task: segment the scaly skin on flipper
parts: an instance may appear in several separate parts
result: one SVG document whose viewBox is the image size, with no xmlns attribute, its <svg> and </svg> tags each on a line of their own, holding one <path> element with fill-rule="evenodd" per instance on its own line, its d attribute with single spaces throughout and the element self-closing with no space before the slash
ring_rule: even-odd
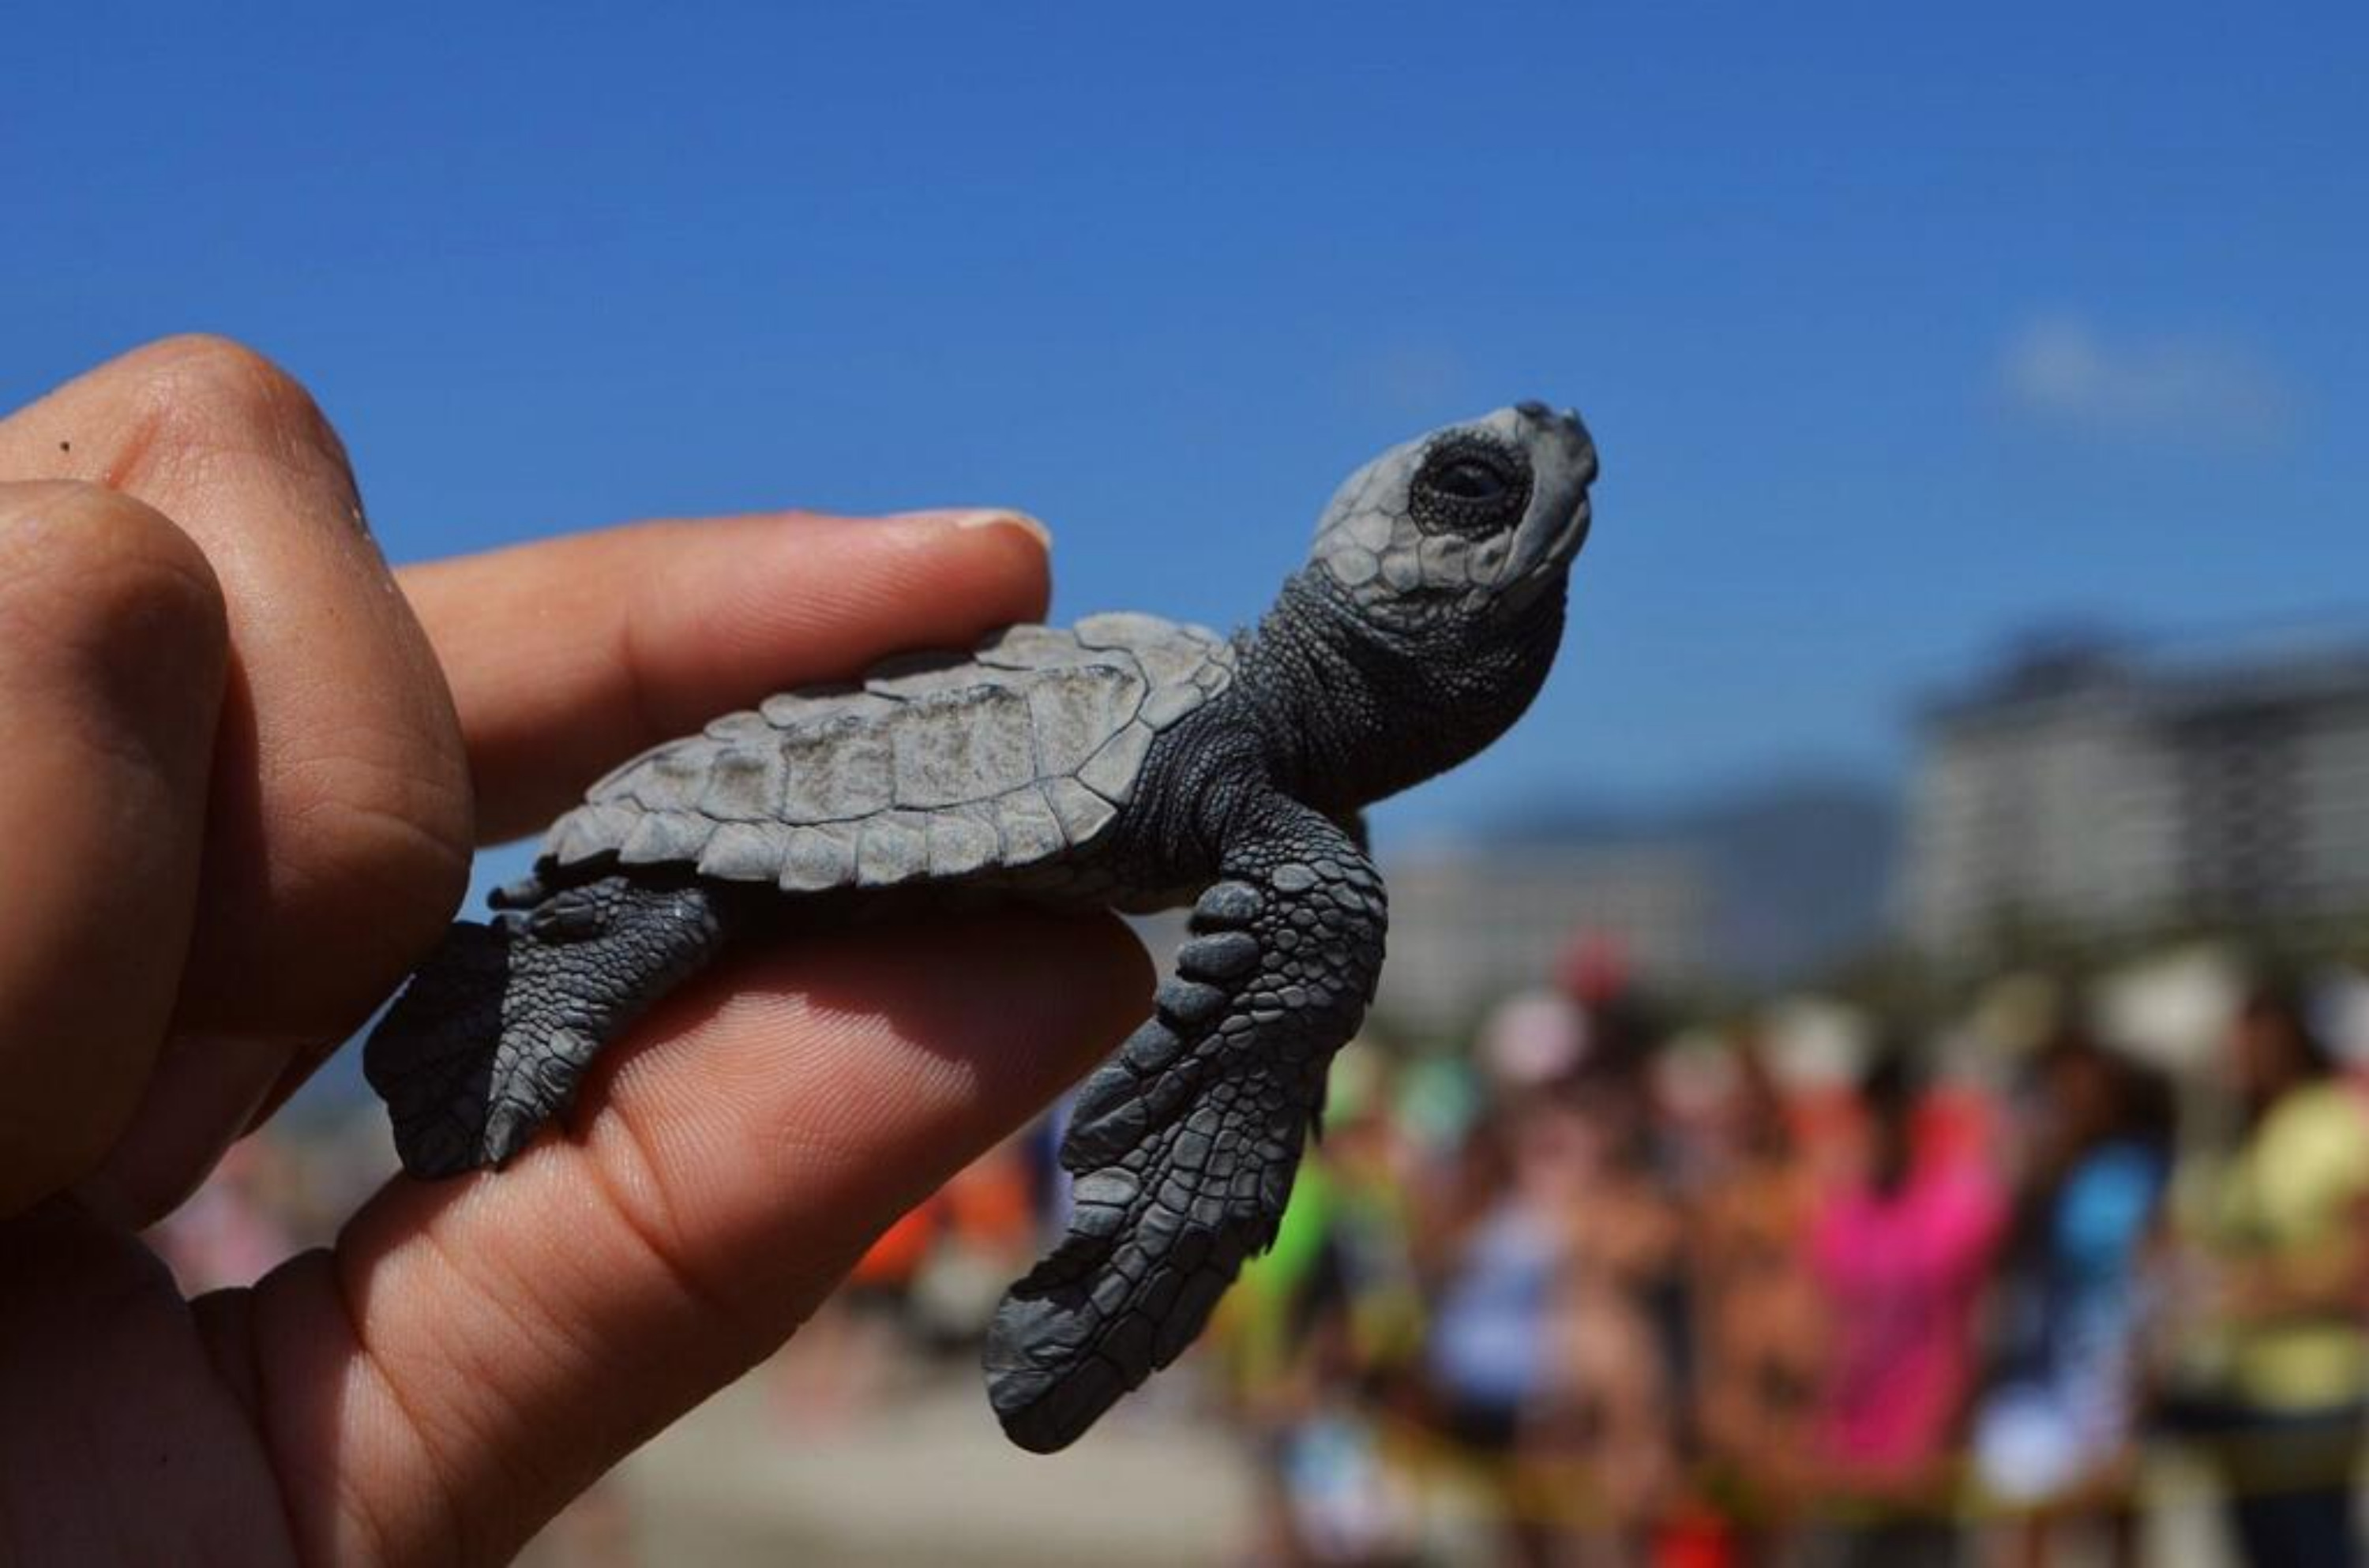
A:
<svg viewBox="0 0 2369 1568">
<path fill-rule="evenodd" d="M 1323 513 L 1310 556 L 1256 628 L 1232 639 L 1135 613 L 1088 617 L 1073 629 L 1014 626 L 969 652 L 902 658 L 855 684 L 786 693 L 635 758 L 554 825 L 533 875 L 491 926 L 458 925 L 372 1035 L 365 1066 L 393 1111 L 406 1169 L 435 1176 L 505 1161 L 567 1104 L 595 1053 L 648 1004 L 733 940 L 756 940 L 765 907 L 788 898 L 828 916 L 939 898 L 1140 910 L 1193 903 L 1192 933 L 1150 1020 L 1083 1089 L 1062 1159 L 1079 1179 L 1069 1234 L 1000 1308 L 987 1350 L 991 1398 L 1013 1439 L 1038 1451 L 1060 1448 L 1190 1341 L 1243 1261 L 1272 1240 L 1333 1056 L 1358 1025 L 1382 962 L 1384 894 L 1363 844 L 1361 808 L 1471 757 L 1520 716 L 1547 674 L 1561 635 L 1568 569 L 1587 532 L 1595 450 L 1575 415 L 1526 403 L 1391 449 L 1350 477 Z"/>
<path fill-rule="evenodd" d="M 1223 859 L 1224 876 L 1197 899 L 1173 977 L 1161 987 L 1154 1014 L 1082 1088 L 1061 1153 L 1076 1180 L 1070 1230 L 1059 1246 L 1005 1297 L 990 1329 L 985 1357 L 990 1399 L 1008 1434 L 1024 1448 L 1052 1452 L 1075 1439 L 1117 1399 L 1188 1346 L 1243 1262 L 1273 1241 L 1333 1053 L 1356 1030 L 1381 969 L 1385 906 L 1379 874 L 1340 827 L 1289 799 L 1261 800 Z"/>
<path fill-rule="evenodd" d="M 552 891 L 509 892 L 529 907 L 502 914 L 489 925 L 457 924 L 391 1011 L 365 1049 L 365 1075 L 388 1105 L 403 1165 L 418 1176 L 444 1176 L 509 1161 L 544 1122 L 566 1109 L 595 1053 L 660 996 L 705 964 L 724 945 L 730 929 L 717 893 L 692 881 L 652 887 L 612 876 Z"/>
</svg>

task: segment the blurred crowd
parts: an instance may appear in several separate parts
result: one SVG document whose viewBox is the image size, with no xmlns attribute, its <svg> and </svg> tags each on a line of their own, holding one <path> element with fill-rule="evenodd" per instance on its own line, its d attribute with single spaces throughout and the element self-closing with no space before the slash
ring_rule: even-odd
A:
<svg viewBox="0 0 2369 1568">
<path fill-rule="evenodd" d="M 1260 1494 L 1249 1559 L 1284 1563 L 1926 1564 L 2148 1562 L 2142 1507 L 2163 1492 L 2166 1458 L 2226 1516 L 2225 1560 L 2298 1565 L 2352 1562 L 2369 1395 L 2369 1102 L 2311 985 L 2255 980 L 2227 990 L 2200 1048 L 2182 1062 L 2118 1033 L 2077 987 L 2057 986 L 2004 1050 L 1868 1021 L 1812 1036 L 1773 1013 L 1707 1019 L 1662 1004 L 1592 948 L 1559 981 L 1489 1009 L 1466 1037 L 1414 1047 L 1373 1033 L 1337 1059 L 1323 1138 L 1311 1145 L 1276 1243 L 1227 1298 L 1190 1373 L 1157 1379 L 1114 1417 L 1139 1428 L 1209 1413 L 1249 1444 Z M 1000 1289 L 1027 1265 L 1063 1205 L 1056 1117 L 969 1169 L 882 1238 L 768 1389 L 782 1430 L 811 1440 L 970 1358 Z M 375 1134 L 356 1128 L 297 1147 L 250 1139 L 158 1241 L 191 1287 L 249 1280 L 297 1245 L 322 1239 L 377 1175 Z"/>
<path fill-rule="evenodd" d="M 2137 1510 L 2146 1457 L 2176 1443 L 2212 1479 L 2239 1560 L 2257 1564 L 2351 1563 L 2369 1350 L 2369 1097 L 2324 1046 L 2304 989 L 2261 984 L 2231 1008 L 2211 1070 L 2189 1085 L 2121 1045 L 2058 1020 L 1988 1075 L 1877 1027 L 1822 1073 L 1782 1072 L 1755 1021 L 1684 1028 L 1603 971 L 1497 1008 L 1464 1051 L 1418 1058 L 1363 1043 L 1342 1059 L 1327 1137 L 1313 1150 L 1278 1243 L 1227 1304 L 1228 1386 L 1266 1449 L 1265 1560 L 1374 1564 L 1436 1560 L 1444 1511 L 1494 1533 L 1492 1557 L 1519 1563 L 1896 1564 L 2141 1562 Z"/>
</svg>

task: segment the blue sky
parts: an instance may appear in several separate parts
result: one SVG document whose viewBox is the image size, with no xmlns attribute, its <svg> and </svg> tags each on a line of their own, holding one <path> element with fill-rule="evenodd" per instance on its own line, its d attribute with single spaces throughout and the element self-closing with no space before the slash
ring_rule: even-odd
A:
<svg viewBox="0 0 2369 1568">
<path fill-rule="evenodd" d="M 2369 11 L 2169 6 L 1282 7 L 692 6 L 406 7 L 250 9 L 82 4 L 18 8 L 0 39 L 0 163 L 13 200 L 0 258 L 0 404 L 155 334 L 202 327 L 252 341 L 311 383 L 348 438 L 388 551 L 402 561 L 635 516 L 800 503 L 855 510 L 979 500 L 1036 510 L 1059 535 L 1057 616 L 1130 606 L 1230 625 L 1264 607 L 1337 476 L 1379 447 L 1440 420 L 1528 395 L 1580 406 L 1607 465 L 1562 668 L 1517 734 L 1384 819 L 1396 831 L 1476 820 L 1525 801 L 1680 792 L 1771 769 L 1896 765 L 1908 701 L 2032 621 L 2089 616 L 2175 630 L 2363 611 L 2369 455 Z"/>
</svg>

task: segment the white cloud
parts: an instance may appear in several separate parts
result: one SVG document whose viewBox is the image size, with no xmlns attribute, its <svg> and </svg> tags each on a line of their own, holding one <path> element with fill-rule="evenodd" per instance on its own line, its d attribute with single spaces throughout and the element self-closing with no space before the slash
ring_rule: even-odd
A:
<svg viewBox="0 0 2369 1568">
<path fill-rule="evenodd" d="M 2225 449 L 2253 450 L 2283 444 L 2294 432 L 2297 403 L 2290 387 L 2258 354 L 2229 342 L 2173 336 L 2109 339 L 2078 315 L 2054 315 L 2031 320 L 2009 338 L 1998 366 L 2001 388 L 2011 407 L 2028 418 L 2079 434 L 2197 442 Z"/>
</svg>

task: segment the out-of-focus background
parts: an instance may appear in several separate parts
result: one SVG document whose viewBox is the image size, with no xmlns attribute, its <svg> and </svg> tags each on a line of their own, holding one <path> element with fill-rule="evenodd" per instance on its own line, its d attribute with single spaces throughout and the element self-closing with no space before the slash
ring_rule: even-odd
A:
<svg viewBox="0 0 2369 1568">
<path fill-rule="evenodd" d="M 849 510 L 991 501 L 1039 512 L 1059 535 L 1057 618 L 1122 606 L 1227 625 L 1255 616 L 1297 559 L 1329 486 L 1377 447 L 1522 396 L 1578 404 L 1606 462 L 1561 668 L 1526 724 L 1485 758 L 1377 814 L 1394 909 L 1390 972 L 1275 1249 L 1230 1297 L 1207 1342 L 1063 1458 L 1025 1459 L 994 1434 L 971 1365 L 983 1314 L 1064 1200 L 1044 1131 L 1016 1141 L 917 1210 L 790 1349 L 614 1474 L 532 1550 L 540 1563 L 2350 1562 L 2369 1372 L 2369 21 L 2358 8 L 1542 6 L 1127 12 L 1006 7 L 388 7 L 373 13 L 77 4 L 0 23 L 0 406 L 158 334 L 211 329 L 252 342 L 308 383 L 347 438 L 388 552 L 405 561 L 634 517 L 801 504 Z M 339 1063 L 159 1237 L 192 1285 L 244 1281 L 333 1226 L 392 1163 L 378 1114 Z"/>
</svg>

